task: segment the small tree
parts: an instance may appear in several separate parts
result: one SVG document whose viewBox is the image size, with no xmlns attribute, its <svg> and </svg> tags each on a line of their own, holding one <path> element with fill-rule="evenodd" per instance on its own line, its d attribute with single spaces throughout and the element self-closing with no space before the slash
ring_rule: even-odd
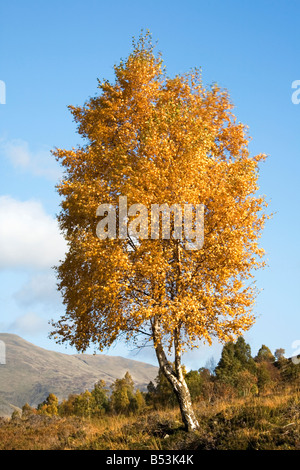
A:
<svg viewBox="0 0 300 470">
<path fill-rule="evenodd" d="M 149 392 L 148 400 L 155 408 L 168 407 L 174 407 L 177 402 L 173 387 L 169 382 L 161 369 L 160 368 L 158 374 L 155 380 L 155 385 L 151 382 L 148 386 L 148 394 Z"/>
<path fill-rule="evenodd" d="M 12 413 L 11 416 L 11 420 L 13 421 L 17 421 L 22 418 L 20 417 L 23 416 L 20 411 L 15 409 Z M 31 414 L 33 414 L 32 412 Z"/>
<path fill-rule="evenodd" d="M 241 369 L 241 365 L 237 358 L 235 354 L 235 348 L 233 342 L 228 342 L 230 343 L 225 344 L 222 350 L 221 357 L 217 366 L 215 370 L 217 379 L 222 382 L 229 384 L 233 386 L 235 381 L 235 377 L 240 370 Z"/>
<path fill-rule="evenodd" d="M 188 431 L 198 427 L 182 367 L 182 354 L 187 349 L 196 347 L 199 338 L 211 343 L 213 336 L 227 342 L 250 328 L 255 319 L 252 313 L 256 290 L 250 284 L 254 269 L 262 267 L 263 250 L 257 245 L 265 220 L 265 198 L 257 195 L 258 165 L 265 155 L 249 156 L 247 127 L 236 121 L 228 94 L 217 86 L 205 88 L 198 70 L 172 78 L 166 77 L 161 57 L 155 55 L 150 38 L 147 34 L 134 44 L 132 53 L 115 68 L 115 82 L 99 82 L 100 95 L 90 99 L 83 107 L 70 107 L 80 133 L 85 140 L 82 147 L 70 150 L 58 149 L 53 152 L 66 171 L 57 189 L 63 198 L 59 222 L 69 247 L 66 257 L 57 268 L 59 286 L 67 311 L 58 322 L 53 324 L 53 334 L 60 342 L 68 341 L 82 352 L 92 343 L 98 344 L 100 350 L 111 345 L 120 336 L 139 341 L 142 336 L 152 342 L 161 369 L 173 389 L 179 404 L 183 421 Z M 196 215 L 196 206 L 204 207 L 204 245 L 201 231 L 194 230 L 183 223 L 182 211 L 189 213 L 185 205 L 189 203 L 190 213 Z M 161 227 L 158 238 L 150 222 L 153 205 L 164 216 L 170 215 L 169 231 Z M 127 198 L 128 219 L 124 214 L 120 196 Z M 96 213 L 100 216 L 105 206 L 109 215 L 96 223 Z M 142 215 L 133 204 L 142 204 Z M 109 237 L 105 228 L 112 229 L 113 235 Z M 130 220 L 129 230 L 123 223 Z"/>
<path fill-rule="evenodd" d="M 100 414 L 100 415 L 107 411 L 109 407 L 109 403 L 108 390 L 105 381 L 101 380 L 95 384 L 93 389 L 91 393 L 93 398 L 94 398 L 94 406 L 93 413 L 96 414 Z"/>
<path fill-rule="evenodd" d="M 22 407 L 22 418 L 26 418 L 36 413 L 36 410 L 27 403 Z M 18 413 L 19 412 L 15 410 L 14 412 L 16 417 L 16 413 Z"/>
<path fill-rule="evenodd" d="M 91 417 L 92 414 L 94 409 L 95 402 L 94 398 L 92 394 L 89 390 L 86 390 L 86 391 L 76 396 L 74 402 L 74 414 L 78 416 L 85 417 Z"/>
<path fill-rule="evenodd" d="M 249 371 L 250 373 L 255 374 L 256 370 L 256 364 L 253 358 L 252 358 L 250 345 L 246 343 L 244 338 L 243 337 L 239 337 L 236 342 L 234 346 L 235 354 L 235 356 L 238 361 L 240 365 L 241 369 L 245 369 Z"/>
<path fill-rule="evenodd" d="M 58 414 L 58 399 L 55 394 L 51 393 L 50 393 L 44 402 L 39 405 L 38 406 L 38 411 L 40 414 L 44 414 L 52 416 Z"/>
<path fill-rule="evenodd" d="M 275 357 L 274 356 L 268 347 L 264 345 L 262 345 L 258 352 L 256 358 L 255 356 L 255 361 L 258 362 L 269 362 L 273 363 L 275 361 Z"/>
<path fill-rule="evenodd" d="M 256 390 L 255 385 L 257 381 L 256 373 L 257 367 L 255 362 L 251 355 L 251 348 L 245 341 L 243 337 L 239 337 L 235 343 L 231 342 L 224 345 L 219 363 L 216 368 L 216 373 L 217 379 L 224 383 L 228 384 L 235 388 L 239 393 L 245 396 L 250 393 L 250 390 Z"/>
<path fill-rule="evenodd" d="M 284 361 L 285 357 L 284 354 L 285 356 L 285 350 L 283 348 L 279 348 L 275 350 L 275 357 L 278 362 L 283 361 Z"/>
<path fill-rule="evenodd" d="M 64 400 L 59 404 L 58 409 L 58 414 L 61 416 L 71 416 L 75 414 L 75 403 L 77 396 L 78 395 L 72 394 L 71 394 L 67 397 L 69 398 Z"/>
<path fill-rule="evenodd" d="M 213 368 L 210 370 L 206 367 L 199 369 L 199 374 L 200 372 L 202 382 L 201 389 L 201 396 L 210 403 L 215 397 L 215 377 L 212 373 L 211 370 L 215 371 L 216 366 L 213 363 Z"/>
<path fill-rule="evenodd" d="M 117 385 L 115 389 L 113 391 L 111 398 L 112 408 L 118 413 L 127 413 L 128 411 L 129 406 L 130 402 L 128 395 L 127 390 L 123 385 L 121 386 Z"/>
<path fill-rule="evenodd" d="M 258 360 L 257 377 L 257 384 L 259 393 L 260 393 L 268 391 L 271 387 L 272 381 L 272 377 L 271 372 L 269 368 L 270 363 L 266 361 L 262 361 L 261 359 Z"/>
<path fill-rule="evenodd" d="M 245 397 L 251 395 L 256 395 L 258 392 L 257 381 L 257 377 L 248 370 L 244 369 L 239 371 L 235 378 L 235 387 L 237 390 L 239 395 Z"/>
<path fill-rule="evenodd" d="M 146 403 L 145 400 L 144 395 L 138 388 L 135 393 L 136 409 L 137 412 L 141 412 L 145 407 Z"/>
<path fill-rule="evenodd" d="M 138 405 L 135 394 L 134 389 L 134 383 L 131 376 L 127 371 L 125 375 L 122 379 L 116 379 L 115 382 L 111 385 L 112 391 L 111 397 L 110 399 L 112 407 L 117 413 L 124 413 L 126 414 L 132 411 L 133 412 L 137 411 Z"/>
<path fill-rule="evenodd" d="M 203 383 L 204 381 L 201 372 L 196 370 L 191 370 L 186 374 L 185 379 L 187 383 L 192 400 L 194 400 L 199 397 L 200 397 L 202 393 Z"/>
</svg>

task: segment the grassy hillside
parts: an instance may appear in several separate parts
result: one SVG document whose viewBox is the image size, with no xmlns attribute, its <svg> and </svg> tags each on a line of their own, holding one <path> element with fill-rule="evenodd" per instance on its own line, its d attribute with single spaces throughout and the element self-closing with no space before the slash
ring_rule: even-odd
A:
<svg viewBox="0 0 300 470">
<path fill-rule="evenodd" d="M 129 371 L 137 388 L 145 389 L 150 380 L 154 380 L 157 374 L 157 368 L 149 364 L 120 357 L 101 354 L 97 355 L 71 355 L 45 350 L 26 341 L 16 335 L 8 334 L 0 334 L 0 340 L 6 344 L 6 364 L 0 364 L 0 416 L 10 416 L 15 406 L 21 408 L 26 402 L 35 407 L 45 399 L 50 393 L 54 393 L 61 400 L 73 393 L 80 393 L 87 389 L 91 389 L 96 382 L 102 379 L 109 385 L 117 378 L 122 376 Z"/>
<path fill-rule="evenodd" d="M 246 399 L 220 400 L 214 403 L 202 402 L 194 404 L 200 423 L 199 431 L 192 433 L 184 433 L 177 409 L 162 410 L 154 412 L 149 410 L 138 416 L 105 416 L 95 419 L 86 419 L 75 417 L 63 418 L 55 416 L 32 415 L 22 418 L 16 417 L 9 420 L 1 419 L 0 424 L 0 450 L 9 449 L 109 450 L 252 450 L 300 450 L 300 397 L 296 394 L 285 393 L 274 397 L 259 397 Z"/>
</svg>

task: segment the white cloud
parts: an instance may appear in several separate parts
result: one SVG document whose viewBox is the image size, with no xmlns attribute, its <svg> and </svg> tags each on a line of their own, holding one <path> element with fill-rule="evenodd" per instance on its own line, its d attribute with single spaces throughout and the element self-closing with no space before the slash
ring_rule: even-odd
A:
<svg viewBox="0 0 300 470">
<path fill-rule="evenodd" d="M 49 328 L 47 320 L 43 319 L 33 312 L 29 312 L 19 317 L 9 326 L 8 331 L 16 334 L 20 334 L 21 336 L 31 334 L 37 334 L 42 332 L 46 332 Z"/>
<path fill-rule="evenodd" d="M 21 201 L 14 199 L 9 196 L 0 196 L 0 269 L 19 267 L 38 268 L 40 269 L 49 268 L 58 263 L 59 259 L 63 259 L 66 248 L 66 243 L 58 227 L 57 221 L 45 212 L 40 202 L 35 200 Z"/>
<path fill-rule="evenodd" d="M 45 305 L 48 309 L 52 307 L 56 307 L 61 304 L 62 301 L 61 296 L 57 289 L 55 273 L 53 272 L 40 272 L 34 275 L 14 294 L 14 298 L 20 306 L 25 308 L 32 307 L 36 305 Z"/>
<path fill-rule="evenodd" d="M 28 143 L 21 139 L 14 139 L 10 140 L 0 139 L 0 151 L 13 165 L 16 169 L 20 169 L 31 173 L 36 176 L 41 176 L 57 181 L 61 176 L 62 172 L 58 164 L 55 159 L 51 154 L 49 149 L 41 148 L 35 151 L 31 150 Z"/>
</svg>

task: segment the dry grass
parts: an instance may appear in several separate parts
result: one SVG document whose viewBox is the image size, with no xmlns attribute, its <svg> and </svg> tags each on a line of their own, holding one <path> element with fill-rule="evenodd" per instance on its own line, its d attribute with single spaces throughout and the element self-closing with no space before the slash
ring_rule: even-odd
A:
<svg viewBox="0 0 300 470">
<path fill-rule="evenodd" d="M 184 433 L 178 410 L 147 411 L 142 416 L 105 416 L 98 419 L 64 418 L 34 415 L 21 419 L 1 420 L 0 425 L 0 449 L 65 450 L 81 449 L 86 450 L 170 450 L 195 449 L 208 450 L 212 449 L 227 450 L 267 450 L 271 449 L 300 450 L 300 397 L 296 394 L 287 393 L 280 395 L 228 401 L 222 400 L 211 403 L 203 402 L 194 404 L 201 428 L 195 433 Z"/>
</svg>

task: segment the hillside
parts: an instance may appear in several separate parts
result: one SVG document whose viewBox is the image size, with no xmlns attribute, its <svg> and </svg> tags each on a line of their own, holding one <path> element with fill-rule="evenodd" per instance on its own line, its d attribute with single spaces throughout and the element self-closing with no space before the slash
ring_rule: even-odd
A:
<svg viewBox="0 0 300 470">
<path fill-rule="evenodd" d="M 97 355 L 71 355 L 47 350 L 36 346 L 13 334 L 0 333 L 0 341 L 4 341 L 6 348 L 6 364 L 0 364 L 0 416 L 9 416 L 16 407 L 22 407 L 26 402 L 35 407 L 45 399 L 50 393 L 54 393 L 60 401 L 73 393 L 80 393 L 86 389 L 91 389 L 96 381 L 102 379 L 109 385 L 117 378 L 122 378 L 127 370 L 132 377 L 137 388 L 145 389 L 148 383 L 157 376 L 158 370 L 155 366 L 145 363 L 121 357 L 101 354 Z"/>
</svg>

